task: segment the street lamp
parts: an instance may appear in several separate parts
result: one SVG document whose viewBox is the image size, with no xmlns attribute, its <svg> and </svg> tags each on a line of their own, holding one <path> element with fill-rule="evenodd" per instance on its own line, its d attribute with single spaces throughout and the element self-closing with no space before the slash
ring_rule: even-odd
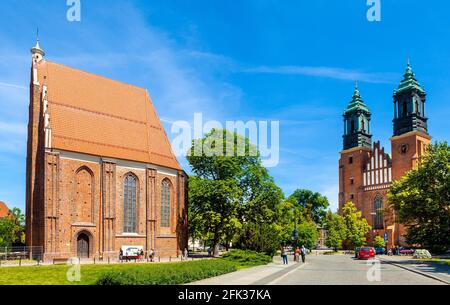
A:
<svg viewBox="0 0 450 305">
<path fill-rule="evenodd" d="M 376 212 L 372 212 L 369 214 L 373 216 L 373 220 L 372 225 L 373 223 L 372 238 L 373 245 L 375 248 L 375 235 L 376 231 L 374 227 L 375 225 L 375 218 L 377 214 Z"/>
</svg>

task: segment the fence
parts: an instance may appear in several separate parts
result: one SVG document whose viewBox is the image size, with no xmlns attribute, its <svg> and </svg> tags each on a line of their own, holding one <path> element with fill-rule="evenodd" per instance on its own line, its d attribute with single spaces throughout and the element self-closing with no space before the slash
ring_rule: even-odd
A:
<svg viewBox="0 0 450 305">
<path fill-rule="evenodd" d="M 180 253 L 178 256 L 174 255 L 162 255 L 174 250 L 171 248 L 169 249 L 159 248 L 152 257 L 147 252 L 137 257 L 120 257 L 119 252 L 96 253 L 89 257 L 79 257 L 77 253 L 69 252 L 65 253 L 61 252 L 55 253 L 45 253 L 45 258 L 44 256 L 42 247 L 0 247 L 0 267 L 11 266 L 26 266 L 39 265 L 60 264 L 64 264 L 76 261 L 82 264 L 106 264 L 129 263 L 156 263 L 179 262 L 197 260 L 207 258 L 202 255 L 196 255 L 191 252 L 187 257 Z"/>
<path fill-rule="evenodd" d="M 39 261 L 42 260 L 43 254 L 43 247 L 35 247 L 19 246 L 17 247 L 0 247 L 0 261 L 16 261 L 35 260 Z"/>
</svg>

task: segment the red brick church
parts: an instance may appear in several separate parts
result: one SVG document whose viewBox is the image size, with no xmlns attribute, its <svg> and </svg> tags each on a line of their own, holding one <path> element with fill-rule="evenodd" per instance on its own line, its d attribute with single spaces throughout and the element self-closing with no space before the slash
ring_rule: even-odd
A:
<svg viewBox="0 0 450 305">
<path fill-rule="evenodd" d="M 26 191 L 26 243 L 34 249 L 42 249 L 45 260 L 66 257 L 99 258 L 118 257 L 121 246 L 142 246 L 144 251 L 155 250 L 158 256 L 177 256 L 187 245 L 187 176 L 178 163 L 147 90 L 45 60 L 45 54 L 38 42 L 32 51 L 27 157 Z"/>
<path fill-rule="evenodd" d="M 391 155 L 387 154 L 379 142 L 372 143 L 371 116 L 369 109 L 362 99 L 357 86 L 351 101 L 344 113 L 344 124 L 343 149 L 339 163 L 339 208 L 341 212 L 346 202 L 353 201 L 371 226 L 373 230 L 369 235 L 372 240 L 376 235 L 383 236 L 387 233 L 389 247 L 405 245 L 405 228 L 396 221 L 395 214 L 389 207 L 387 203 L 387 193 L 392 182 L 399 179 L 408 171 L 414 168 L 417 164 L 431 140 L 428 130 L 425 104 L 426 100 L 426 92 L 416 79 L 409 62 L 404 77 L 399 86 L 394 92 L 393 99 L 394 110 L 393 117 L 393 135 L 391 139 Z"/>
</svg>

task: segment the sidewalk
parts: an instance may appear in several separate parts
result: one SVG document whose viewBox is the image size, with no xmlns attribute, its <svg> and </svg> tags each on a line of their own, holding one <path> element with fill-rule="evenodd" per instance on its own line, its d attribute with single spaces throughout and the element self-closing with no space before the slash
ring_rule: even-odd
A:
<svg viewBox="0 0 450 305">
<path fill-rule="evenodd" d="M 307 264 L 297 263 L 289 260 L 289 265 L 283 265 L 280 257 L 275 257 L 273 262 L 267 265 L 245 269 L 220 276 L 199 281 L 188 284 L 189 285 L 265 285 L 276 281 L 283 276 Z"/>
<path fill-rule="evenodd" d="M 426 262 L 414 259 L 410 256 L 377 256 L 377 258 L 384 262 L 390 263 L 398 267 L 435 279 L 450 285 L 450 266 L 437 263 Z"/>
</svg>

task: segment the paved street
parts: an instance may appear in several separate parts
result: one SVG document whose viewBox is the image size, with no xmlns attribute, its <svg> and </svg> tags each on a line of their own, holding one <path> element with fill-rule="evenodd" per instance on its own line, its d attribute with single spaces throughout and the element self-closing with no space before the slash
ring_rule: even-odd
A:
<svg viewBox="0 0 450 305">
<path fill-rule="evenodd" d="M 193 284 L 226 285 L 337 285 L 390 285 L 394 284 L 403 285 L 410 285 L 414 284 L 423 285 L 445 285 L 444 283 L 384 262 L 380 262 L 379 267 L 379 271 L 369 272 L 370 276 L 375 281 L 368 281 L 368 270 L 375 270 L 374 265 L 364 261 L 355 260 L 351 256 L 345 255 L 321 255 L 315 256 L 308 256 L 306 264 L 290 263 L 288 267 L 281 265 L 277 257 L 275 262 L 269 265 L 240 271 L 215 278 L 198 282 Z M 378 273 L 380 281 L 376 281 Z"/>
</svg>

